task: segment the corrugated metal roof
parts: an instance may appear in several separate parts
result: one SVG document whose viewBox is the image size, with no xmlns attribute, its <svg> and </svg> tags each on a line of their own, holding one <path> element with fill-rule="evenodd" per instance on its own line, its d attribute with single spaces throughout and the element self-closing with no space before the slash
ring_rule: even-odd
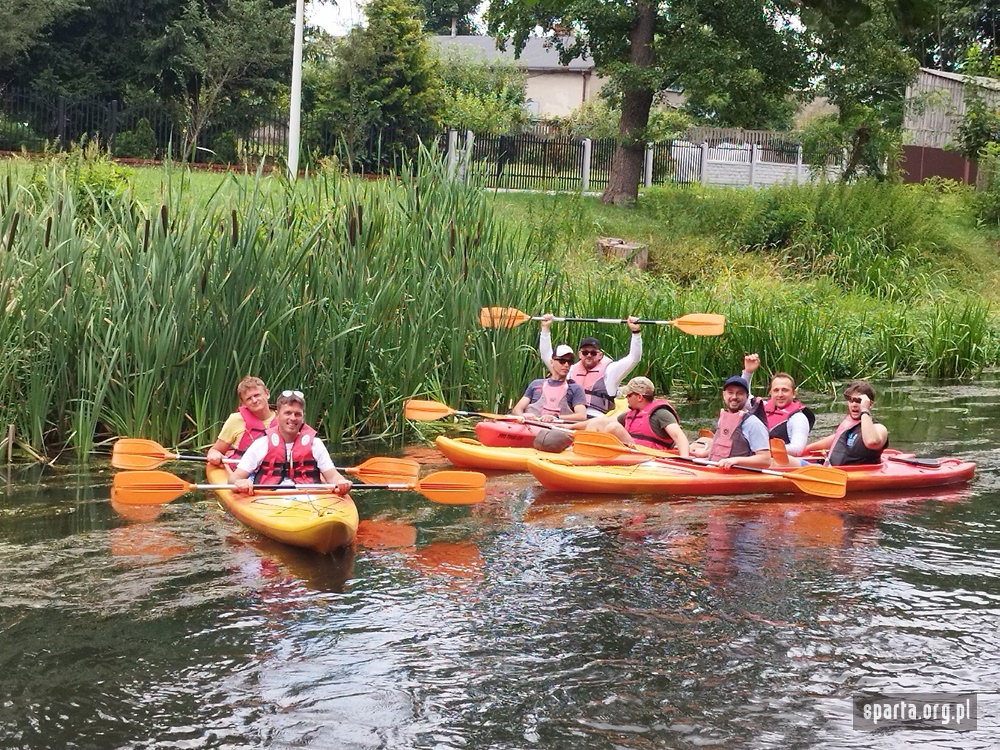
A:
<svg viewBox="0 0 1000 750">
<path fill-rule="evenodd" d="M 1000 80 L 983 76 L 971 76 L 963 74 L 926 68 L 921 67 L 920 72 L 927 75 L 963 83 L 967 83 L 970 79 L 981 87 L 1000 91 Z"/>
<path fill-rule="evenodd" d="M 453 47 L 466 50 L 470 50 L 489 62 L 500 59 L 526 68 L 530 71 L 558 71 L 593 72 L 595 63 L 589 58 L 576 58 L 567 65 L 560 64 L 558 49 L 545 46 L 546 39 L 535 37 L 529 38 L 518 59 L 514 57 L 513 45 L 508 43 L 506 51 L 497 50 L 497 41 L 491 36 L 432 36 L 432 40 L 443 47 Z"/>
</svg>

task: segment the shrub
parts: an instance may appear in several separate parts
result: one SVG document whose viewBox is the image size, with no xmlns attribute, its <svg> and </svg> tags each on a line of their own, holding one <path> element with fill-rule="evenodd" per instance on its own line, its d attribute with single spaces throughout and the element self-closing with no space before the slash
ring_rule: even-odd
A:
<svg viewBox="0 0 1000 750">
<path fill-rule="evenodd" d="M 157 147 L 155 134 L 147 118 L 141 118 L 136 125 L 134 130 L 121 132 L 116 137 L 113 144 L 113 151 L 115 156 L 124 157 L 150 159 L 155 158 Z"/>
<path fill-rule="evenodd" d="M 40 151 L 44 148 L 45 140 L 34 132 L 29 124 L 11 121 L 0 113 L 0 150 L 27 151 Z"/>
<path fill-rule="evenodd" d="M 239 162 L 237 147 L 237 136 L 231 131 L 224 131 L 216 136 L 212 142 L 212 148 L 214 152 L 211 159 L 212 163 L 217 163 L 230 165 Z"/>
</svg>

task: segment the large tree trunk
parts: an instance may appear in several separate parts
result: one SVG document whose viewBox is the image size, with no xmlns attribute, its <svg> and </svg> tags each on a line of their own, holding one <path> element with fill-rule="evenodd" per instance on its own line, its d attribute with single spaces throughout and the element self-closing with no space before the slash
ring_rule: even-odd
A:
<svg viewBox="0 0 1000 750">
<path fill-rule="evenodd" d="M 642 136 L 648 122 L 654 94 L 653 89 L 637 87 L 624 91 L 618 143 L 613 160 L 607 188 L 601 198 L 604 204 L 621 204 L 634 203 L 638 196 L 638 189 L 643 167 L 645 140 Z M 653 62 L 652 45 L 656 24 L 656 5 L 646 0 L 637 3 L 635 23 L 630 36 L 630 63 L 637 68 L 649 68 Z"/>
</svg>

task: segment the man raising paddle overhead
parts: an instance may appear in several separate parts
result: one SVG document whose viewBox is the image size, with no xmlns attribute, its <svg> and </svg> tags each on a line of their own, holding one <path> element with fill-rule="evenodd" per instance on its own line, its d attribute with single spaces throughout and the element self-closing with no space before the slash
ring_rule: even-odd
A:
<svg viewBox="0 0 1000 750">
<path fill-rule="evenodd" d="M 323 442 L 316 435 L 316 431 L 304 422 L 304 395 L 299 391 L 287 390 L 282 392 L 277 401 L 277 415 L 273 425 L 267 429 L 265 436 L 254 441 L 242 457 L 233 475 L 235 491 L 245 494 L 253 493 L 253 482 L 248 478 L 255 474 L 257 484 L 276 485 L 293 485 L 322 483 L 335 486 L 333 490 L 336 494 L 347 494 L 353 485 L 337 471 Z"/>
<path fill-rule="evenodd" d="M 579 360 L 571 367 L 568 377 L 582 387 L 586 396 L 586 417 L 599 417 L 613 410 L 615 397 L 618 393 L 618 385 L 639 362 L 642 354 L 642 340 L 640 327 L 635 316 L 631 316 L 625 321 L 632 333 L 629 353 L 620 360 L 613 360 L 602 351 L 599 340 L 591 336 L 582 338 L 578 349 Z M 553 315 L 549 313 L 542 316 L 539 340 L 539 352 L 543 361 L 549 361 L 552 355 L 552 348 L 550 328 L 553 321 Z"/>
</svg>

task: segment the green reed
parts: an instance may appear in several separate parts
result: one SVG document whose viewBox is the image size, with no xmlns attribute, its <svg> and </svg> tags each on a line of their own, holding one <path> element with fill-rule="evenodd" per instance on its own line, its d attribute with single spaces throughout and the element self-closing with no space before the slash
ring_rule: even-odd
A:
<svg viewBox="0 0 1000 750">
<path fill-rule="evenodd" d="M 725 337 L 689 336 L 672 327 L 646 326 L 642 362 L 633 374 L 649 375 L 664 391 L 679 387 L 695 397 L 740 369 L 744 352 L 759 351 L 768 371 L 782 368 L 817 389 L 835 378 L 923 370 L 938 377 L 973 374 L 997 358 L 995 331 L 987 305 L 955 296 L 934 307 L 931 284 L 909 285 L 907 295 L 878 293 L 886 284 L 855 283 L 847 270 L 793 285 L 733 274 L 693 288 L 602 261 L 581 270 L 536 248 L 552 239 L 499 216 L 502 205 L 479 189 L 449 179 L 446 165 L 428 152 L 390 180 L 363 181 L 324 171 L 292 184 L 262 175 L 226 178 L 206 201 L 192 202 L 185 174 L 166 168 L 163 202 L 145 206 L 124 190 L 118 198 L 94 200 L 57 164 L 26 186 L 0 179 L 0 348 L 0 419 L 15 424 L 24 450 L 52 456 L 68 446 L 83 460 L 95 445 L 117 435 L 146 436 L 175 447 L 209 445 L 223 417 L 236 407 L 235 383 L 248 372 L 263 377 L 273 393 L 293 387 L 306 392 L 307 417 L 334 443 L 403 435 L 402 401 L 411 397 L 436 398 L 460 409 L 504 410 L 518 398 L 527 381 L 546 372 L 537 353 L 538 324 L 487 330 L 477 324 L 480 307 L 496 305 L 569 316 L 672 319 L 691 312 L 720 312 L 730 319 Z M 555 325 L 552 340 L 574 346 L 589 332 L 602 337 L 606 351 L 619 358 L 627 351 L 629 336 L 625 325 L 585 326 Z M 890 265 L 881 271 L 883 280 L 901 286 L 900 275 L 912 270 Z"/>
</svg>

